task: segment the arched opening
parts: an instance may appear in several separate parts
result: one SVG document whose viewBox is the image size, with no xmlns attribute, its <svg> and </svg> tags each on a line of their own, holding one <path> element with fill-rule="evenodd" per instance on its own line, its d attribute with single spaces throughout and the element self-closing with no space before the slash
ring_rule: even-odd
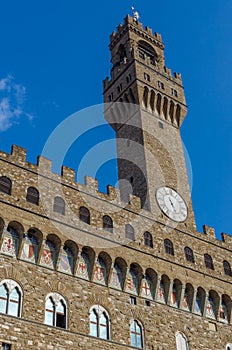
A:
<svg viewBox="0 0 232 350">
<path fill-rule="evenodd" d="M 153 113 L 155 109 L 155 104 L 154 106 L 155 102 L 155 93 L 152 89 L 150 97 L 150 107 L 152 111 Z"/>
<path fill-rule="evenodd" d="M 161 276 L 163 277 L 161 277 L 157 292 L 157 301 L 161 302 L 162 303 L 167 303 L 169 293 L 170 285 L 170 280 L 168 276 L 164 275 Z"/>
<path fill-rule="evenodd" d="M 203 315 L 205 303 L 206 293 L 204 289 L 200 287 L 198 287 L 196 297 L 194 308 L 193 312 L 199 315 Z"/>
<path fill-rule="evenodd" d="M 187 247 L 184 248 L 186 260 L 189 262 L 194 263 L 195 261 L 193 252 L 191 248 Z"/>
<path fill-rule="evenodd" d="M 171 122 L 173 123 L 174 119 L 174 108 L 175 106 L 173 101 L 171 101 L 170 104 L 169 114 Z"/>
<path fill-rule="evenodd" d="M 176 349 L 179 350 L 189 350 L 188 340 L 186 336 L 183 333 L 179 332 L 176 335 Z"/>
<path fill-rule="evenodd" d="M 174 256 L 174 249 L 172 241 L 169 239 L 165 239 L 164 242 L 165 253 L 170 255 Z"/>
<path fill-rule="evenodd" d="M 122 290 L 124 286 L 126 275 L 127 269 L 127 265 L 125 261 L 121 258 L 116 258 L 115 261 L 112 271 L 111 276 L 110 282 L 110 286 L 117 289 Z"/>
<path fill-rule="evenodd" d="M 164 98 L 163 107 L 163 114 L 166 120 L 167 120 L 167 116 L 168 104 L 168 100 L 165 96 Z"/>
<path fill-rule="evenodd" d="M 225 275 L 230 276 L 232 276 L 231 266 L 229 262 L 225 260 L 223 262 L 223 266 Z"/>
<path fill-rule="evenodd" d="M 104 215 L 103 218 L 103 229 L 109 232 L 113 233 L 113 221 L 111 217 L 107 215 Z"/>
<path fill-rule="evenodd" d="M 131 345 L 131 346 L 142 349 L 143 347 L 143 336 L 142 327 L 139 321 L 135 320 L 132 320 L 130 326 Z"/>
<path fill-rule="evenodd" d="M 144 245 L 149 247 L 152 248 L 153 248 L 153 239 L 151 233 L 150 234 L 147 230 L 144 234 Z"/>
<path fill-rule="evenodd" d="M 65 215 L 65 201 L 60 197 L 58 196 L 54 198 L 53 209 L 53 211 L 62 215 Z"/>
<path fill-rule="evenodd" d="M 157 94 L 157 96 L 156 109 L 160 117 L 161 113 L 161 106 L 162 98 L 160 94 Z"/>
<path fill-rule="evenodd" d="M 204 254 L 204 260 L 206 268 L 213 270 L 214 270 L 214 266 L 213 261 L 211 255 L 207 254 Z"/>
<path fill-rule="evenodd" d="M 226 323 L 230 323 L 231 315 L 231 298 L 227 295 L 223 294 L 221 298 L 221 300 L 219 312 L 219 318 L 220 322 Z"/>
<path fill-rule="evenodd" d="M 110 338 L 110 319 L 107 311 L 100 305 L 94 305 L 90 310 L 90 335 L 96 337 L 103 339 L 109 340 Z"/>
<path fill-rule="evenodd" d="M 38 253 L 41 246 L 43 237 L 42 236 L 42 232 L 36 228 L 30 228 L 26 234 L 23 240 L 23 246 L 21 255 L 21 259 L 33 263 L 37 263 Z"/>
<path fill-rule="evenodd" d="M 11 195 L 12 184 L 11 180 L 7 177 L 6 176 L 2 176 L 1 178 L 0 176 L 0 192 L 2 192 L 6 194 Z"/>
<path fill-rule="evenodd" d="M 177 126 L 180 126 L 180 120 L 181 112 L 181 108 L 179 104 L 177 104 L 176 111 L 176 117 L 175 115 L 176 119 Z"/>
<path fill-rule="evenodd" d="M 83 206 L 79 208 L 79 219 L 83 222 L 87 224 L 90 224 L 90 214 L 89 209 Z"/>
<path fill-rule="evenodd" d="M 8 225 L 7 229 L 3 231 L 2 238 L 1 252 L 7 255 L 14 257 L 18 257 L 19 248 L 21 244 L 23 236 L 24 230 L 23 226 L 19 223 L 15 221 L 11 221 Z"/>
<path fill-rule="evenodd" d="M 208 297 L 206 301 L 206 311 L 205 316 L 209 318 L 215 319 L 217 318 L 219 303 L 219 297 L 217 293 L 215 291 L 211 290 L 212 291 L 209 291 Z"/>
<path fill-rule="evenodd" d="M 144 89 L 143 98 L 143 105 L 146 109 L 148 106 L 148 98 L 149 90 L 145 85 Z"/>
<path fill-rule="evenodd" d="M 125 227 L 125 236 L 128 240 L 133 241 L 135 240 L 135 236 L 134 229 L 130 224 L 126 224 Z"/>
<path fill-rule="evenodd" d="M 157 58 L 157 55 L 155 50 L 151 45 L 144 41 L 140 40 L 138 43 L 138 45 L 139 57 L 143 59 L 148 58 L 150 59 L 150 63 L 153 65 L 155 65 L 155 62 Z"/>
<path fill-rule="evenodd" d="M 91 278 L 92 273 L 95 259 L 95 253 L 93 249 L 89 247 L 83 247 L 82 250 L 81 254 L 79 255 L 78 260 L 76 274 L 77 276 L 86 280 L 90 280 Z"/>
<path fill-rule="evenodd" d="M 7 279 L 0 282 L 0 312 L 6 314 L 17 317 L 20 317 L 21 313 L 22 297 L 22 290 L 18 283 L 13 280 Z"/>
<path fill-rule="evenodd" d="M 179 308 L 180 304 L 180 301 L 182 289 L 182 283 L 177 279 L 176 278 L 173 282 L 171 296 L 170 305 L 176 308 Z"/>
<path fill-rule="evenodd" d="M 192 285 L 188 283 L 187 283 L 185 288 L 184 295 L 182 303 L 182 309 L 184 309 L 186 311 L 191 311 L 192 309 L 194 293 L 194 289 Z"/>
<path fill-rule="evenodd" d="M 47 237 L 47 239 L 43 242 L 40 260 L 40 265 L 44 266 L 51 269 L 55 269 L 56 268 L 56 264 L 59 253 L 60 248 L 61 244 L 59 237 L 53 234 L 49 234 Z"/>
<path fill-rule="evenodd" d="M 146 298 L 149 299 L 154 299 L 155 295 L 156 286 L 157 282 L 157 274 L 153 269 L 149 268 L 146 271 L 146 272 L 142 281 L 141 295 Z"/>
<path fill-rule="evenodd" d="M 27 190 L 26 201 L 33 204 L 38 205 L 39 205 L 39 191 L 34 187 L 29 187 Z"/>
<path fill-rule="evenodd" d="M 48 325 L 65 329 L 67 328 L 67 305 L 65 300 L 60 294 L 56 293 L 51 293 L 47 296 L 45 306 L 45 319 L 44 323 Z"/>
</svg>

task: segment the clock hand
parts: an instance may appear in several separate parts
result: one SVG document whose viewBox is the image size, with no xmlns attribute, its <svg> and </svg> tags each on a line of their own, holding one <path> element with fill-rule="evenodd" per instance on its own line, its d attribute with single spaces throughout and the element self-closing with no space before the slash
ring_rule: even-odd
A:
<svg viewBox="0 0 232 350">
<path fill-rule="evenodd" d="M 168 198 L 170 203 L 172 207 L 174 212 L 176 212 L 176 210 L 172 201 L 169 196 Z"/>
</svg>

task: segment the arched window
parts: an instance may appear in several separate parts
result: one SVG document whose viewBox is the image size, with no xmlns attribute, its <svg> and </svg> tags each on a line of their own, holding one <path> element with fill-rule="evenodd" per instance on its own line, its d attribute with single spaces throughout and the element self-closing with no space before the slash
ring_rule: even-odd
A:
<svg viewBox="0 0 232 350">
<path fill-rule="evenodd" d="M 226 346 L 226 350 L 232 350 L 232 343 L 228 344 Z"/>
<path fill-rule="evenodd" d="M 130 240 L 132 241 L 135 240 L 134 228 L 129 224 L 126 224 L 125 229 L 125 237 Z"/>
<path fill-rule="evenodd" d="M 63 199 L 64 198 L 62 198 L 58 196 L 54 198 L 53 211 L 60 214 L 65 215 L 65 203 Z"/>
<path fill-rule="evenodd" d="M 39 205 L 39 191 L 34 187 L 29 187 L 27 191 L 27 195 L 26 198 L 27 202 L 29 202 L 36 205 Z"/>
<path fill-rule="evenodd" d="M 214 270 L 214 266 L 212 258 L 209 254 L 204 254 L 204 259 L 206 268 L 213 270 Z"/>
<path fill-rule="evenodd" d="M 103 339 L 109 340 L 110 338 L 110 324 L 109 317 L 107 312 L 102 306 L 98 305 L 95 306 L 90 309 L 90 335 L 96 337 Z"/>
<path fill-rule="evenodd" d="M 20 287 L 15 281 L 11 280 L 5 280 L 0 283 L 0 312 L 6 314 L 17 317 L 20 317 L 21 309 L 21 307 L 22 291 Z"/>
<path fill-rule="evenodd" d="M 225 275 L 230 276 L 232 276 L 231 267 L 228 261 L 224 260 L 223 263 L 224 271 Z"/>
<path fill-rule="evenodd" d="M 171 255 L 174 256 L 174 250 L 172 241 L 168 239 L 165 239 L 164 242 L 165 251 L 166 253 Z"/>
<path fill-rule="evenodd" d="M 188 247 L 186 247 L 184 248 L 186 260 L 189 262 L 193 263 L 195 262 L 194 257 L 194 255 L 192 249 Z"/>
<path fill-rule="evenodd" d="M 83 222 L 87 224 L 90 224 L 90 214 L 89 210 L 85 207 L 84 208 L 83 206 L 79 208 L 79 219 Z"/>
<path fill-rule="evenodd" d="M 11 181 L 8 177 L 3 176 L 1 177 L 0 178 L 0 192 L 2 192 L 6 194 L 11 195 L 12 182 Z"/>
<path fill-rule="evenodd" d="M 45 324 L 66 329 L 67 327 L 67 308 L 66 303 L 63 297 L 57 293 L 52 293 L 47 296 L 46 300 L 45 309 Z"/>
<path fill-rule="evenodd" d="M 112 233 L 113 231 L 113 221 L 111 217 L 107 215 L 104 215 L 103 218 L 103 229 Z"/>
<path fill-rule="evenodd" d="M 131 344 L 133 346 L 142 349 L 143 347 L 143 343 L 142 328 L 138 321 L 137 320 L 133 320 L 130 325 Z"/>
<path fill-rule="evenodd" d="M 144 244 L 145 246 L 149 246 L 149 247 L 153 248 L 153 242 L 152 235 L 148 232 L 146 231 L 144 234 Z"/>
<path fill-rule="evenodd" d="M 179 332 L 176 335 L 176 349 L 179 350 L 189 350 L 188 342 L 187 338 L 183 333 Z"/>
</svg>

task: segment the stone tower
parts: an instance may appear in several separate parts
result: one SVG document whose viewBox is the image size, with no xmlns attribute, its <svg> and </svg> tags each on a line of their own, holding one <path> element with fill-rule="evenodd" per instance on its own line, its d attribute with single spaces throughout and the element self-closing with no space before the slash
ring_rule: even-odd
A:
<svg viewBox="0 0 232 350">
<path fill-rule="evenodd" d="M 150 350 L 232 350 L 232 237 L 224 233 L 221 240 L 216 239 L 213 227 L 204 226 L 204 234 L 196 231 L 180 134 L 179 129 L 187 112 L 181 77 L 177 74 L 172 75 L 164 64 L 164 48 L 161 37 L 128 16 L 111 36 L 110 43 L 113 65 L 110 79 L 104 80 L 105 117 L 115 130 L 117 136 L 118 162 L 120 189 L 109 186 L 105 194 L 99 190 L 97 180 L 86 176 L 84 184 L 77 183 L 75 170 L 63 166 L 59 175 L 52 172 L 52 161 L 39 155 L 37 165 L 27 161 L 27 154 L 24 148 L 13 145 L 11 155 L 0 150 L 0 349 L 5 350 L 78 350 L 131 350 L 135 349 Z"/>
<path fill-rule="evenodd" d="M 118 160 L 118 172 L 122 199 L 128 202 L 130 193 L 140 197 L 143 208 L 151 211 L 155 217 L 161 220 L 167 219 L 168 207 L 162 214 L 157 204 L 156 193 L 158 189 L 165 186 L 169 189 L 173 189 L 180 194 L 186 203 L 188 214 L 184 227 L 190 229 L 195 229 L 195 222 L 192 208 L 190 192 L 182 143 L 179 129 L 187 113 L 187 109 L 181 75 L 176 73 L 172 74 L 171 70 L 165 66 L 164 47 L 161 35 L 152 32 L 150 28 L 144 26 L 128 15 L 122 24 L 117 27 L 117 31 L 112 33 L 110 40 L 111 60 L 112 64 L 111 79 L 107 78 L 104 82 L 104 102 L 106 103 L 105 114 L 106 119 L 116 131 Z M 177 218 L 177 222 L 182 221 Z"/>
</svg>

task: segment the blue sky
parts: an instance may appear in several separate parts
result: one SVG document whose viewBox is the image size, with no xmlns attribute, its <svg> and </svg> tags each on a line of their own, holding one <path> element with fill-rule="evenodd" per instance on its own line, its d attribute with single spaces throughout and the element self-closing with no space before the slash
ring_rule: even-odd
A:
<svg viewBox="0 0 232 350">
<path fill-rule="evenodd" d="M 36 157 L 41 153 L 46 140 L 59 123 L 71 114 L 82 109 L 102 102 L 102 81 L 110 72 L 110 57 L 108 47 L 110 34 L 130 10 L 134 4 L 140 13 L 142 23 L 162 34 L 165 45 L 166 66 L 182 74 L 189 111 L 182 128 L 182 136 L 189 153 L 193 171 L 193 203 L 199 230 L 203 224 L 214 226 L 218 235 L 222 232 L 232 233 L 231 209 L 232 187 L 231 181 L 232 165 L 231 137 L 232 123 L 232 94 L 232 47 L 231 43 L 232 31 L 232 4 L 230 0 L 211 1 L 207 0 L 197 0 L 191 3 L 183 0 L 172 1 L 136 0 L 132 1 L 124 0 L 99 1 L 55 0 L 9 0 L 0 3 L 0 29 L 1 33 L 0 66 L 0 149 L 9 152 L 13 143 L 28 149 L 28 161 L 36 162 Z M 87 149 L 104 140 L 113 138 L 113 131 L 108 126 L 101 126 L 96 130 L 82 136 L 70 149 L 65 160 L 65 164 L 76 169 Z M 97 173 L 102 189 L 107 183 L 116 184 L 116 165 L 114 159 L 99 169 Z"/>
</svg>

